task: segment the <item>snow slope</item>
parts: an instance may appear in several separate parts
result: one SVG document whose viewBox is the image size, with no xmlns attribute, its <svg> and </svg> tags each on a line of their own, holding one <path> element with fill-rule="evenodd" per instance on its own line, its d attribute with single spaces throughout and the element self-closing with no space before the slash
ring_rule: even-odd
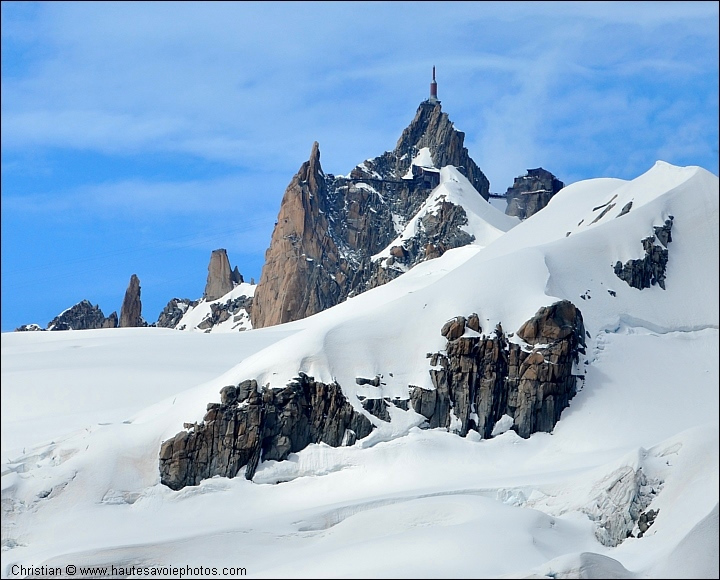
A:
<svg viewBox="0 0 720 580">
<path fill-rule="evenodd" d="M 249 315 L 245 309 L 241 308 L 230 317 L 205 329 L 199 326 L 206 320 L 212 318 L 213 306 L 222 306 L 244 297 L 253 298 L 256 285 L 242 282 L 225 295 L 212 301 L 206 301 L 203 297 L 196 306 L 190 306 L 175 327 L 179 330 L 184 330 L 211 333 L 243 331 L 252 328 Z"/>
<path fill-rule="evenodd" d="M 235 577 L 228 568 L 244 567 L 250 577 L 340 577 L 615 578 L 718 577 L 718 187 L 717 177 L 697 167 L 679 168 L 660 162 L 636 180 L 597 179 L 570 185 L 556 195 L 545 209 L 489 241 L 459 248 L 419 265 L 397 279 L 307 319 L 273 328 L 213 335 L 144 329 L 2 334 L 3 438 L 7 418 L 14 454 L 3 453 L 3 575 L 10 575 L 13 565 L 216 566 L 220 577 Z M 450 317 L 478 312 L 485 333 L 499 323 L 513 332 L 540 307 L 566 298 L 581 309 L 589 335 L 585 381 L 552 433 L 537 433 L 525 441 L 510 430 L 489 440 L 420 428 L 417 414 L 392 409 L 392 420 L 350 448 L 313 445 L 282 462 L 262 462 L 253 481 L 217 477 L 175 493 L 159 483 L 157 456 L 160 443 L 203 416 L 207 403 L 219 401 L 219 389 L 249 377 L 276 388 L 303 371 L 323 381 L 337 380 L 352 403 L 359 395 L 407 396 L 408 385 L 430 386 L 426 353 L 444 349 L 440 328 Z M 614 275 L 613 263 L 643 256 L 641 241 L 672 215 L 674 219 L 665 287 L 636 290 Z M 636 500 L 659 512 L 650 530 L 610 547 L 597 539 L 619 527 Z M 98 417 L 73 433 L 63 435 L 65 415 L 94 397 L 103 402 L 84 409 Z M 44 399 L 59 369 L 68 373 L 62 388 L 77 388 L 56 409 Z M 36 405 L 42 410 L 44 443 L 23 423 L 37 421 Z M 355 378 L 383 375 L 383 387 L 356 386 Z M 134 408 L 101 421 L 104 411 L 123 405 Z M 630 200 L 630 213 L 617 217 Z"/>
<path fill-rule="evenodd" d="M 475 237 L 475 244 L 484 247 L 488 245 L 520 222 L 519 218 L 508 216 L 483 199 L 464 175 L 454 167 L 447 166 L 440 169 L 440 185 L 434 189 L 415 215 L 408 222 L 400 234 L 383 250 L 372 257 L 373 261 L 390 256 L 390 249 L 394 246 L 399 246 L 417 235 L 419 230 L 422 226 L 422 218 L 429 213 L 437 214 L 441 203 L 445 201 L 464 207 L 469 223 L 461 229 Z M 425 148 L 420 151 L 430 151 Z"/>
</svg>

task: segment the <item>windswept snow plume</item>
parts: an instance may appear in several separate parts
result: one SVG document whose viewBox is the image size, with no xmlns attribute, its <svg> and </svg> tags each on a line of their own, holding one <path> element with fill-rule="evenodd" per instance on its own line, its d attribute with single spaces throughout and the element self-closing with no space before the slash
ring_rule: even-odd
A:
<svg viewBox="0 0 720 580">
<path fill-rule="evenodd" d="M 420 211 L 430 215 L 443 200 L 462 206 L 473 242 L 416 265 L 400 277 L 303 320 L 263 329 L 208 334 L 148 328 L 2 334 L 2 491 L 3 577 L 40 575 L 30 567 L 82 567 L 216 567 L 217 577 L 258 577 L 717 578 L 719 455 L 718 177 L 698 167 L 678 167 L 660 162 L 635 180 L 596 179 L 568 185 L 544 209 L 518 224 L 469 191 L 465 179 L 452 167 L 441 168 L 441 182 Z M 520 438 L 509 415 L 499 418 L 488 440 L 471 431 L 463 438 L 445 428 L 429 429 L 425 417 L 405 404 L 413 388 L 434 389 L 428 353 L 444 353 L 448 343 L 440 329 L 454 317 L 476 314 L 480 330 L 466 329 L 468 336 L 492 341 L 499 323 L 511 343 L 530 348 L 516 333 L 539 309 L 562 300 L 571 301 L 583 314 L 586 348 L 576 365 L 577 391 L 552 431 Z M 327 384 L 336 382 L 353 408 L 373 422 L 373 432 L 353 444 L 336 448 L 316 442 L 280 461 L 260 459 L 253 479 L 214 477 L 175 492 L 161 483 L 158 463 L 161 443 L 202 423 L 209 404 L 220 404 L 222 388 L 252 379 L 263 389 L 281 389 L 301 372 Z M 391 400 L 385 419 L 369 414 L 360 400 Z M 416 226 L 407 222 L 397 241 L 409 240 Z M 186 313 L 187 325 L 200 325 L 200 310 Z M 180 571 L 166 570 L 157 577 L 180 577 Z M 641 289 L 631 284 L 641 278 L 649 283 Z"/>
</svg>

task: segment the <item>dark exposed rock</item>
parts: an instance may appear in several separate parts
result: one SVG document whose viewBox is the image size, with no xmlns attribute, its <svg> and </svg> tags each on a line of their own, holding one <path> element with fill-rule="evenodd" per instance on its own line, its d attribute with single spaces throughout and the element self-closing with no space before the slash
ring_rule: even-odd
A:
<svg viewBox="0 0 720 580">
<path fill-rule="evenodd" d="M 113 311 L 107 318 L 103 324 L 101 328 L 114 328 L 118 327 L 119 322 L 117 312 Z"/>
<path fill-rule="evenodd" d="M 313 378 L 302 373 L 285 388 L 258 390 L 256 381 L 250 380 L 222 388 L 221 403 L 210 403 L 202 423 L 186 425 L 187 430 L 162 443 L 159 458 L 161 482 L 175 491 L 216 475 L 233 477 L 246 465 L 245 478 L 252 479 L 260 460 L 284 460 L 291 453 L 303 450 L 308 444 L 321 442 L 337 447 L 368 435 L 373 427 L 368 418 L 354 409 L 344 396 L 339 385 L 316 382 Z"/>
<path fill-rule="evenodd" d="M 438 206 L 436 212 L 427 213 L 418 221 L 418 229 L 413 237 L 405 241 L 405 246 L 395 246 L 390 250 L 391 257 L 384 261 L 372 263 L 369 268 L 370 274 L 367 288 L 375 287 L 395 278 L 422 261 L 439 257 L 449 250 L 466 245 L 474 241 L 475 237 L 465 231 L 461 228 L 468 223 L 467 215 L 464 208 L 444 200 Z"/>
<path fill-rule="evenodd" d="M 240 272 L 237 266 L 236 265 L 232 272 L 231 277 L 231 281 L 236 285 L 244 283 L 244 278 Z"/>
<path fill-rule="evenodd" d="M 188 299 L 180 298 L 173 298 L 168 303 L 160 314 L 156 323 L 156 327 L 171 328 L 176 328 L 178 324 L 188 309 L 197 306 L 198 301 L 192 301 Z"/>
<path fill-rule="evenodd" d="M 235 322 L 239 322 L 243 318 L 247 318 L 248 314 L 251 310 L 253 298 L 243 295 L 233 299 L 229 299 L 224 303 L 210 303 L 211 314 L 200 323 L 197 328 L 209 331 L 212 327 L 225 321 L 233 316 Z"/>
<path fill-rule="evenodd" d="M 384 421 L 390 421 L 390 416 L 388 410 L 387 411 L 388 404 L 382 397 L 377 399 L 366 399 L 362 400 L 362 404 L 363 408 L 376 417 Z"/>
<path fill-rule="evenodd" d="M 355 167 L 347 177 L 325 174 L 321 169 L 319 146 L 314 143 L 310 157 L 291 181 L 285 192 L 256 293 L 251 319 L 253 327 L 257 328 L 300 319 L 335 305 L 349 297 L 393 279 L 420 261 L 438 256 L 449 249 L 470 243 L 474 239 L 460 228 L 468 222 L 464 209 L 444 201 L 436 215 L 428 214 L 421 219 L 421 234 L 404 244 L 395 246 L 387 260 L 373 262 L 370 258 L 392 243 L 401 227 L 416 214 L 437 182 L 438 171 L 432 168 L 419 168 L 409 173 L 413 159 L 423 147 L 429 148 L 435 168 L 453 164 L 465 175 L 483 197 L 487 199 L 489 188 L 487 179 L 469 156 L 463 144 L 464 134 L 456 130 L 438 104 L 422 103 L 413 121 L 403 133 L 394 149 Z"/>
<path fill-rule="evenodd" d="M 642 245 L 645 252 L 645 258 L 630 260 L 624 264 L 618 260 L 613 268 L 615 275 L 633 287 L 641 290 L 657 284 L 664 290 L 665 286 L 665 275 L 669 254 L 667 246 L 672 240 L 671 233 L 673 222 L 673 215 L 661 226 L 654 226 L 655 234 L 642 240 Z M 656 236 L 664 248 L 654 244 Z"/>
<path fill-rule="evenodd" d="M 668 243 L 672 242 L 672 238 L 671 233 L 674 216 L 670 216 L 668 220 L 666 220 L 663 226 L 657 226 L 653 227 L 655 235 L 662 245 L 666 248 L 668 247 Z"/>
<path fill-rule="evenodd" d="M 553 196 L 564 187 L 564 183 L 556 178 L 553 174 L 542 168 L 528 169 L 526 176 L 515 177 L 513 186 L 509 188 L 506 193 L 507 202 L 506 215 L 515 216 L 525 219 L 536 213 L 545 207 Z"/>
<path fill-rule="evenodd" d="M 381 383 L 381 377 L 377 374 L 373 379 L 369 379 L 361 377 L 356 377 L 356 385 L 364 385 L 379 386 L 385 383 Z"/>
<path fill-rule="evenodd" d="M 409 410 L 410 406 L 410 401 L 407 399 L 402 399 L 398 398 L 392 399 L 387 397 L 374 399 L 358 397 L 360 398 L 363 408 L 376 417 L 384 421 L 390 421 L 390 414 L 388 410 L 389 407 L 396 407 L 405 411 Z"/>
<path fill-rule="evenodd" d="M 465 134 L 455 129 L 447 114 L 443 112 L 439 103 L 433 103 L 426 101 L 420 105 L 412 122 L 403 132 L 393 152 L 395 167 L 395 175 L 400 176 L 404 175 L 410 166 L 413 158 L 421 148 L 428 147 L 430 151 L 434 166 L 438 168 L 450 165 L 457 167 L 465 175 L 476 190 L 487 200 L 489 196 L 489 181 L 469 155 L 468 151 L 464 146 L 464 140 Z"/>
<path fill-rule="evenodd" d="M 116 327 L 118 322 L 117 313 L 114 312 L 106 319 L 98 305 L 94 306 L 87 300 L 84 300 L 68 309 L 48 323 L 47 330 L 80 330 L 89 329 L 112 328 Z"/>
<path fill-rule="evenodd" d="M 121 309 L 119 327 L 140 327 L 146 325 L 141 315 L 142 306 L 141 303 L 141 291 L 139 279 L 134 273 L 130 279 L 130 281 L 124 297 Z"/>
<path fill-rule="evenodd" d="M 244 279 L 237 266 L 231 271 L 226 249 L 217 249 L 212 252 L 208 268 L 208 275 L 203 299 L 210 303 L 210 313 L 195 327 L 208 332 L 215 326 L 233 317 L 233 328 L 243 330 L 249 327 L 249 316 L 253 299 L 251 295 L 245 295 L 229 298 L 223 303 L 214 302 L 231 292 L 238 285 L 244 283 Z M 200 304 L 201 300 L 191 300 L 184 298 L 172 298 L 160 314 L 154 326 L 166 328 L 186 329 L 187 323 L 180 323 L 185 315 Z"/>
<path fill-rule="evenodd" d="M 615 207 L 615 203 L 609 203 L 598 216 L 594 218 L 594 219 L 591 223 L 591 225 L 597 222 L 605 216 L 611 210 Z"/>
<path fill-rule="evenodd" d="M 489 438 L 496 422 L 505 414 L 514 418 L 513 429 L 524 439 L 538 431 L 550 432 L 576 392 L 576 377 L 572 373 L 573 365 L 584 351 L 584 327 L 580 311 L 570 301 L 562 301 L 542 309 L 518 330 L 517 335 L 533 348 L 524 348 L 517 344 L 508 342 L 501 326 L 497 326 L 493 336 L 464 336 L 466 320 L 460 316 L 445 324 L 441 332 L 448 340 L 445 352 L 430 355 L 433 368 L 430 372 L 435 390 L 427 390 L 416 387 L 411 391 L 410 402 L 414 410 L 427 418 L 430 428 L 441 427 L 452 429 L 464 436 L 471 428 L 477 431 L 485 438 Z"/>
<path fill-rule="evenodd" d="M 617 217 L 620 217 L 629 213 L 629 212 L 632 207 L 633 203 L 634 202 L 630 201 L 623 207 L 620 213 Z"/>
<path fill-rule="evenodd" d="M 641 513 L 638 520 L 638 524 L 639 532 L 637 537 L 641 538 L 653 524 L 660 510 L 651 510 Z"/>
</svg>

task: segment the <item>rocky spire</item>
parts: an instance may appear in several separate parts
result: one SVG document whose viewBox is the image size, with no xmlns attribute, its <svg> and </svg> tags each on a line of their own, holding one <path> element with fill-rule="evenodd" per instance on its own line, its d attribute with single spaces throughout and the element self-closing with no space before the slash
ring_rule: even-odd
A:
<svg viewBox="0 0 720 580">
<path fill-rule="evenodd" d="M 139 279 L 134 273 L 130 279 L 129 285 L 126 291 L 122 305 L 119 324 L 120 327 L 136 327 L 145 326 L 141 313 L 142 308 L 140 296 L 141 292 Z"/>
<path fill-rule="evenodd" d="M 203 295 L 206 301 L 210 301 L 215 300 L 223 296 L 232 290 L 234 286 L 234 274 L 231 270 L 229 260 L 225 249 L 212 250 L 210 262 L 208 268 L 208 275 L 205 290 Z M 241 281 L 242 278 L 238 270 L 237 274 Z"/>
<path fill-rule="evenodd" d="M 486 200 L 489 196 L 489 182 L 463 146 L 464 134 L 456 130 L 437 100 L 433 103 L 429 99 L 421 103 L 414 119 L 401 135 L 394 150 L 360 163 L 346 176 L 325 175 L 321 167 L 319 145 L 314 142 L 309 160 L 303 164 L 286 189 L 254 298 L 251 315 L 253 329 L 300 319 L 333 306 L 351 296 L 388 281 L 419 261 L 436 257 L 446 250 L 471 241 L 471 236 L 457 238 L 458 228 L 467 219 L 462 208 L 446 208 L 444 214 L 457 219 L 437 224 L 424 223 L 425 232 L 433 239 L 423 239 L 423 248 L 395 248 L 404 258 L 401 268 L 387 269 L 371 259 L 397 237 L 399 227 L 409 222 L 438 184 L 439 172 L 434 170 L 435 180 L 424 174 L 408 176 L 408 170 L 421 149 L 429 148 L 435 169 L 450 165 L 457 167 Z"/>
<path fill-rule="evenodd" d="M 332 274 L 338 266 L 338 248 L 328 232 L 327 207 L 328 194 L 324 174 L 321 167 L 319 145 L 314 141 L 309 159 L 292 179 L 285 192 L 278 217 L 265 258 L 265 262 L 254 298 L 251 317 L 253 328 L 269 326 L 303 318 L 320 311 L 337 303 L 342 292 L 336 276 L 334 280 Z M 329 261 L 332 269 L 323 268 L 323 264 Z"/>
</svg>

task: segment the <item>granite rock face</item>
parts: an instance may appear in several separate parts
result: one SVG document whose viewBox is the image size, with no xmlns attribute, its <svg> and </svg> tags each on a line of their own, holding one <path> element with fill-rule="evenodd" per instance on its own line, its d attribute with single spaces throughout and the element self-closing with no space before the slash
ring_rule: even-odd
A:
<svg viewBox="0 0 720 580">
<path fill-rule="evenodd" d="M 667 247 L 672 240 L 671 232 L 674 217 L 670 215 L 663 225 L 654 227 L 654 234 L 642 240 L 642 245 L 646 255 L 641 259 L 628 260 L 624 265 L 621 261 L 617 261 L 614 267 L 614 274 L 632 287 L 642 290 L 657 284 L 665 291 L 665 276 L 669 253 Z M 656 239 L 660 242 L 662 246 L 654 244 Z"/>
<path fill-rule="evenodd" d="M 489 195 L 489 183 L 463 146 L 464 134 L 456 130 L 438 103 L 426 102 L 421 104 L 411 124 L 404 131 L 393 150 L 359 164 L 346 176 L 326 175 L 321 168 L 319 145 L 314 142 L 309 160 L 303 164 L 286 189 L 256 292 L 251 319 L 253 328 L 269 326 L 303 318 L 335 305 L 348 297 L 389 281 L 418 262 L 441 255 L 445 250 L 471 242 L 473 238 L 459 229 L 467 220 L 464 210 L 449 203 L 442 208 L 442 216 L 424 216 L 423 235 L 398 249 L 390 263 L 372 261 L 371 257 L 386 248 L 421 207 L 439 180 L 439 168 L 448 165 L 457 166 L 486 200 Z M 422 148 L 428 148 L 434 167 L 422 168 L 412 163 Z"/>
<path fill-rule="evenodd" d="M 246 466 L 245 477 L 252 480 L 260 460 L 283 460 L 291 453 L 299 451 L 312 443 L 322 442 L 335 447 L 349 444 L 368 435 L 374 427 L 366 416 L 356 411 L 344 396 L 339 385 L 316 382 L 312 377 L 300 373 L 298 377 L 284 388 L 259 390 L 256 381 L 250 380 L 222 388 L 221 403 L 210 403 L 202 423 L 185 425 L 186 429 L 161 444 L 159 460 L 161 482 L 175 491 L 189 485 L 197 485 L 204 479 L 218 475 L 234 478 L 242 467 Z"/>
<path fill-rule="evenodd" d="M 564 183 L 556 178 L 553 174 L 542 168 L 528 169 L 526 176 L 515 177 L 513 186 L 506 191 L 507 206 L 505 214 L 512 216 L 516 216 L 521 219 L 525 219 L 536 213 L 545 207 L 553 196 L 564 187 Z"/>
<path fill-rule="evenodd" d="M 255 295 L 251 320 L 254 328 L 274 325 L 306 317 L 338 303 L 341 299 L 351 273 L 347 261 L 342 259 L 334 236 L 330 235 L 330 211 L 326 179 L 320 165 L 320 155 L 318 143 L 314 142 L 310 158 L 293 178 L 284 195 L 270 245 L 265 255 L 265 261 Z"/>
<path fill-rule="evenodd" d="M 433 390 L 412 388 L 408 400 L 382 398 L 361 400 L 362 408 L 382 421 L 390 421 L 389 406 L 407 410 L 411 407 L 426 418 L 430 428 L 442 427 L 464 435 L 472 429 L 489 439 L 496 424 L 505 414 L 513 418 L 512 429 L 525 438 L 538 431 L 551 431 L 576 392 L 576 375 L 571 371 L 584 349 L 584 327 L 580 311 L 569 301 L 561 301 L 539 311 L 516 332 L 522 342 L 510 342 L 499 324 L 491 336 L 483 335 L 477 314 L 456 317 L 444 325 L 441 331 L 448 341 L 445 352 L 431 355 Z M 260 460 L 281 460 L 313 443 L 323 442 L 335 447 L 350 444 L 368 435 L 374 427 L 368 417 L 354 409 L 337 383 L 326 385 L 303 373 L 284 388 L 259 390 L 256 381 L 250 380 L 221 389 L 221 403 L 211 403 L 201 424 L 185 424 L 186 430 L 161 444 L 159 463 L 162 483 L 176 490 L 216 475 L 234 477 L 246 465 L 245 478 L 252 479 Z M 357 385 L 381 385 L 382 376 L 372 378 L 356 377 Z"/>
<path fill-rule="evenodd" d="M 139 327 L 146 326 L 141 314 L 142 311 L 140 282 L 137 276 L 133 274 L 130 279 L 128 287 L 125 294 L 121 309 L 119 327 Z"/>
<path fill-rule="evenodd" d="M 208 301 L 215 300 L 223 296 L 232 290 L 235 284 L 234 280 L 236 276 L 243 280 L 236 267 L 235 271 L 231 271 L 229 260 L 225 249 L 212 250 L 210 262 L 208 266 L 208 275 L 203 297 Z"/>
<path fill-rule="evenodd" d="M 517 335 L 525 343 L 509 342 L 500 324 L 489 336 L 482 335 L 477 315 L 467 318 L 459 316 L 445 324 L 441 331 L 447 340 L 446 352 L 431 354 L 431 374 L 435 390 L 427 390 L 415 387 L 410 395 L 410 402 L 415 411 L 426 417 L 430 428 L 441 427 L 449 429 L 463 436 L 470 430 L 475 430 L 484 438 L 489 438 L 496 423 L 506 414 L 513 418 L 513 428 L 523 439 L 538 431 L 550 432 L 576 392 L 577 377 L 573 374 L 573 367 L 584 350 L 584 327 L 580 311 L 570 301 L 562 301 L 542 309 L 518 330 Z"/>
<path fill-rule="evenodd" d="M 108 328 L 115 328 L 118 324 L 118 318 L 116 312 L 111 313 L 109 317 L 105 317 L 98 305 L 93 306 L 89 301 L 84 300 L 68 309 L 48 323 L 47 330 L 78 330 Z"/>
</svg>

